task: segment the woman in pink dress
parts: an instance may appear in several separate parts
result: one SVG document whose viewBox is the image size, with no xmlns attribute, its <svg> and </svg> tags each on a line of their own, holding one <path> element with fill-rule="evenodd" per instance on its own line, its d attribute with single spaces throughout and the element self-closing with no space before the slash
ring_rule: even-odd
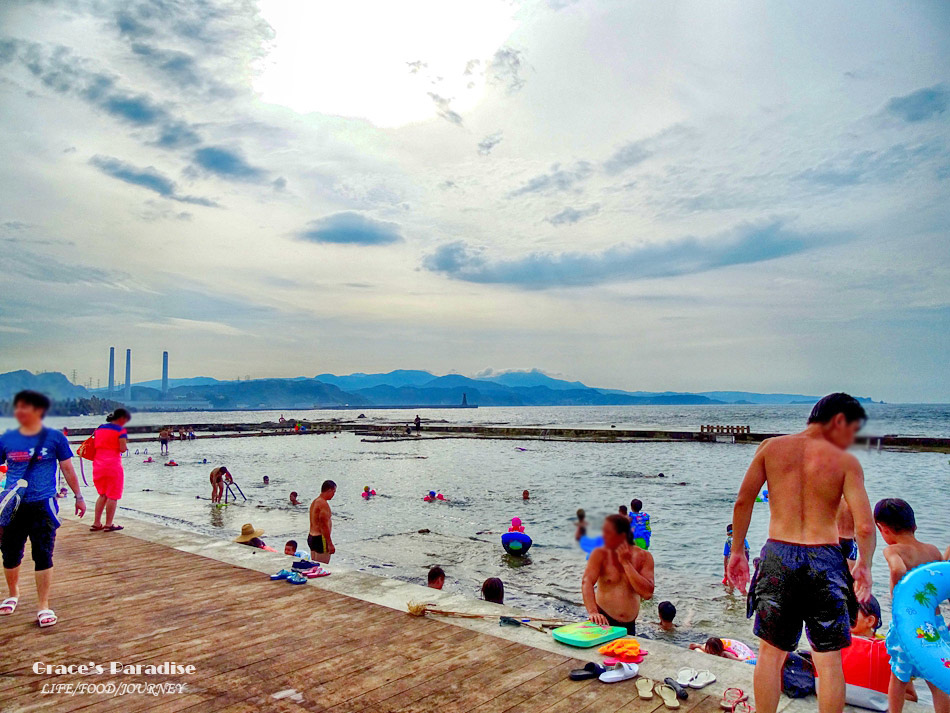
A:
<svg viewBox="0 0 950 713">
<path fill-rule="evenodd" d="M 130 419 L 130 414 L 125 408 L 117 408 L 107 419 L 107 423 L 97 428 L 94 433 L 95 453 L 93 463 L 93 477 L 94 485 L 99 495 L 95 507 L 95 520 L 90 529 L 94 531 L 114 531 L 124 529 L 113 522 L 118 500 L 122 497 L 124 482 L 124 474 L 121 457 L 127 450 L 127 434 L 125 426 Z M 102 522 L 103 511 L 105 515 L 105 523 Z"/>
</svg>

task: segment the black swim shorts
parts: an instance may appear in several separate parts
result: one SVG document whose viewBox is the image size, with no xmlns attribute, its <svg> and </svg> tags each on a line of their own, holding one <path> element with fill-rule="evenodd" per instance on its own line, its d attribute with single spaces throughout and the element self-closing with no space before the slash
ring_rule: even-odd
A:
<svg viewBox="0 0 950 713">
<path fill-rule="evenodd" d="M 851 538 L 840 538 L 839 543 L 845 558 L 852 561 L 857 560 L 858 556 L 858 547 L 855 539 Z"/>
<path fill-rule="evenodd" d="M 857 612 L 857 601 L 853 592 L 853 580 L 840 545 L 804 545 L 769 539 L 764 547 L 749 591 L 748 616 L 755 614 L 754 633 L 759 638 L 782 650 L 793 651 L 798 647 L 803 624 L 813 649 L 818 652 L 829 652 L 844 649 L 851 644 L 850 628 Z"/>
<path fill-rule="evenodd" d="M 324 535 L 309 535 L 307 540 L 310 550 L 319 554 L 325 553 L 327 548 L 326 547 Z"/>
<path fill-rule="evenodd" d="M 58 503 L 54 497 L 46 500 L 21 503 L 9 524 L 4 528 L 0 537 L 0 549 L 4 569 L 12 569 L 19 566 L 24 555 L 26 540 L 30 540 L 35 572 L 49 569 L 54 565 L 52 560 L 55 541 L 56 531 L 60 524 L 58 516 Z"/>
<path fill-rule="evenodd" d="M 636 620 L 628 622 L 622 622 L 614 618 L 610 615 L 602 608 L 598 606 L 599 612 L 605 616 L 610 626 L 621 627 L 627 629 L 628 635 L 635 636 L 636 634 Z"/>
</svg>

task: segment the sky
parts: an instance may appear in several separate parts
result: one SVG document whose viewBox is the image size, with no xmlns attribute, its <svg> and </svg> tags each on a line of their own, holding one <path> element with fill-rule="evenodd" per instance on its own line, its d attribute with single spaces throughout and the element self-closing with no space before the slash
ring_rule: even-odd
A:
<svg viewBox="0 0 950 713">
<path fill-rule="evenodd" d="M 169 350 L 172 376 L 265 377 L 418 368 L 440 373 L 533 368 L 605 388 L 688 391 L 720 389 L 818 394 L 838 389 L 889 401 L 950 401 L 950 5 L 944 2 L 669 2 L 622 0 L 20 0 L 0 7 L 0 370 L 53 370 L 105 382 L 108 348 L 133 349 L 133 381 L 159 377 L 162 350 Z"/>
</svg>

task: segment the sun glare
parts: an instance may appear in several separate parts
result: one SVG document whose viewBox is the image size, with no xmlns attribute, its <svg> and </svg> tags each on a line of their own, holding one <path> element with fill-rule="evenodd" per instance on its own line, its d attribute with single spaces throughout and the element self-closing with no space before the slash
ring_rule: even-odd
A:
<svg viewBox="0 0 950 713">
<path fill-rule="evenodd" d="M 319 0 L 261 0 L 262 14 L 277 33 L 270 51 L 264 59 L 254 86 L 263 101 L 283 105 L 301 113 L 314 112 L 367 119 L 378 126 L 392 127 L 431 118 L 447 108 L 462 114 L 477 103 L 484 90 L 486 65 L 515 28 L 512 4 L 499 0 L 450 1 L 446 0 L 346 0 L 338 3 Z"/>
</svg>

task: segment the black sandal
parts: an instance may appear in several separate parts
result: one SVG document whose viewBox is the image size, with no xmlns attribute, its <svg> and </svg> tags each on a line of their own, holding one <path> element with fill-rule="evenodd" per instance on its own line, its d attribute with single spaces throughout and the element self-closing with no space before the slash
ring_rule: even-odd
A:
<svg viewBox="0 0 950 713">
<path fill-rule="evenodd" d="M 113 524 L 113 525 L 108 526 L 103 528 L 103 531 L 110 532 L 123 530 L 125 528 L 122 526 Z"/>
<path fill-rule="evenodd" d="M 597 678 L 606 671 L 605 667 L 594 662 L 588 662 L 583 669 L 578 669 L 572 670 L 569 674 L 569 678 L 574 681 L 587 680 Z"/>
</svg>

